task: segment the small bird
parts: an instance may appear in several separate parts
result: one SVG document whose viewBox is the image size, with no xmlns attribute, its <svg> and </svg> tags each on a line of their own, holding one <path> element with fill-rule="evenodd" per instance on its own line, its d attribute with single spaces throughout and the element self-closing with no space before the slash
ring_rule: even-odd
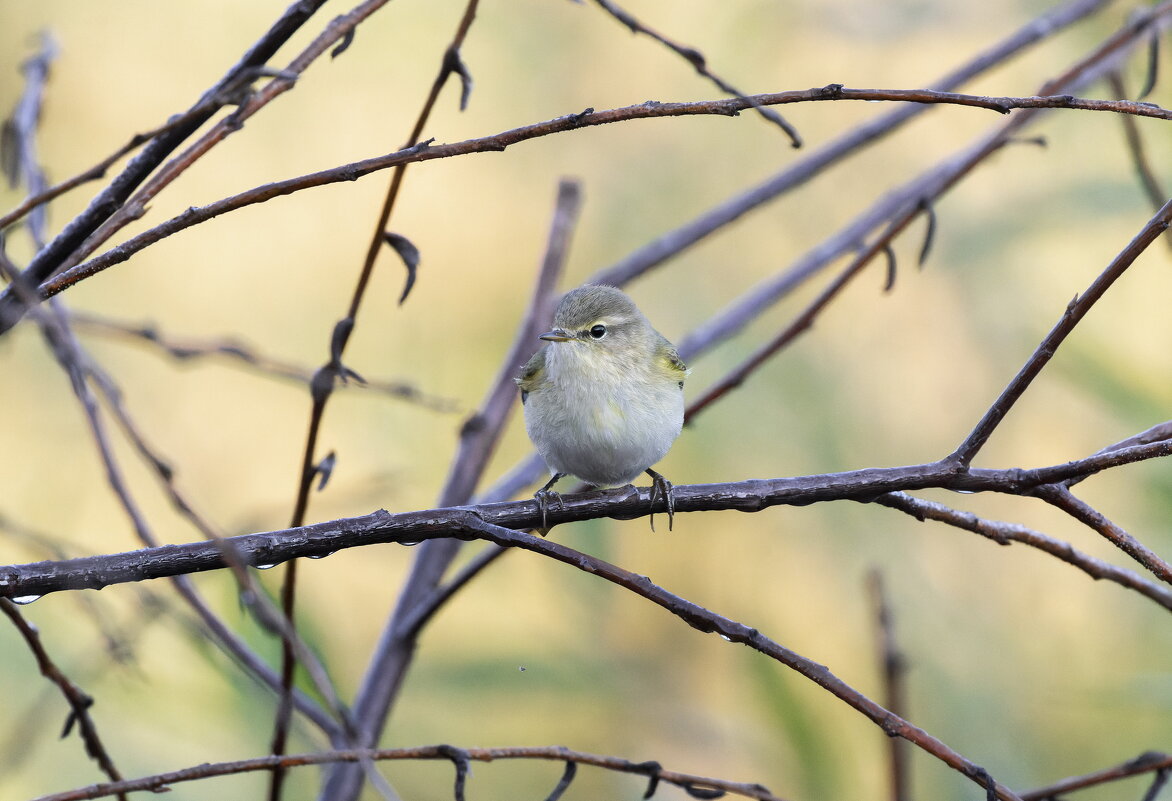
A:
<svg viewBox="0 0 1172 801">
<path fill-rule="evenodd" d="M 546 515 L 549 498 L 561 499 L 551 488 L 561 478 L 569 474 L 597 487 L 623 486 L 645 472 L 653 478 L 651 504 L 661 497 L 666 501 L 670 531 L 674 517 L 673 484 L 650 467 L 663 458 L 681 431 L 684 413 L 683 386 L 689 371 L 670 342 L 656 331 L 627 295 L 612 286 L 586 285 L 566 293 L 555 311 L 554 328 L 538 338 L 550 343 L 533 355 L 515 379 L 520 388 L 528 435 L 549 467 L 553 477 L 535 495 L 542 508 L 543 536 L 548 530 Z"/>
</svg>

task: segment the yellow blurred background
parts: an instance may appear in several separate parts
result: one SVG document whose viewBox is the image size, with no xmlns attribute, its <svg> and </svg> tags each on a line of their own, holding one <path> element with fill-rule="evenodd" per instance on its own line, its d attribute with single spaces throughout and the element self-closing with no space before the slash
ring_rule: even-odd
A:
<svg viewBox="0 0 1172 801">
<path fill-rule="evenodd" d="M 1172 746 L 1172 619 L 1155 604 L 1021 546 L 1006 548 L 881 508 L 841 503 L 677 517 L 674 533 L 649 533 L 646 521 L 596 521 L 554 529 L 555 539 L 613 561 L 822 663 L 872 698 L 881 693 L 865 574 L 882 569 L 909 664 L 910 719 L 1019 790 Z M 939 231 L 926 269 L 914 269 L 923 222 L 895 244 L 900 266 L 896 290 L 886 295 L 877 263 L 799 341 L 688 429 L 658 469 L 679 485 L 927 462 L 951 453 L 1064 309 L 1150 217 L 1113 115 L 1060 111 L 1031 127 L 1048 145 L 1007 147 L 938 203 Z M 334 395 L 320 444 L 339 455 L 332 481 L 312 499 L 311 520 L 434 506 L 464 417 L 478 404 L 513 338 L 541 257 L 559 177 L 580 179 L 585 203 L 571 247 L 565 289 L 802 157 L 773 126 L 749 115 L 632 122 L 552 136 L 496 152 L 411 166 L 390 228 L 417 244 L 423 257 L 414 294 L 398 308 L 404 270 L 392 252 L 382 254 L 345 361 L 366 378 L 403 380 L 459 409 L 448 413 L 356 389 Z M 694 631 L 659 608 L 587 575 L 526 553 L 510 553 L 471 585 L 429 626 L 383 740 L 386 745 L 562 745 L 762 785 L 792 799 L 869 799 L 883 793 L 887 739 L 879 729 L 808 681 L 751 651 Z M 64 304 L 191 338 L 233 338 L 262 353 L 313 368 L 325 359 L 333 323 L 344 314 L 389 175 L 384 173 L 255 205 L 180 233 L 61 296 Z M 265 31 L 285 3 L 42 0 L 0 6 L 0 109 L 10 109 L 23 89 L 18 67 L 47 29 L 59 43 L 38 144 L 51 181 L 71 176 L 193 102 Z M 98 700 L 93 715 L 116 763 L 127 777 L 268 753 L 274 702 L 183 623 L 191 617 L 165 582 L 49 596 L 24 609 L 65 671 Z M 733 4 L 631 0 L 628 8 L 649 25 L 704 52 L 712 69 L 746 93 L 839 84 L 857 88 L 921 88 L 1049 7 L 1045 2 L 747 0 Z M 406 138 L 464 4 L 399 0 L 369 19 L 343 57 L 316 63 L 296 85 L 188 171 L 126 233 L 138 233 L 186 209 L 268 182 L 394 151 Z M 198 507 L 228 534 L 283 528 L 290 518 L 310 402 L 304 389 L 211 359 L 179 365 L 147 347 L 89 335 L 84 345 L 121 385 L 126 406 Z M 720 96 L 682 60 L 586 2 L 484 2 L 462 53 L 476 83 L 465 114 L 449 85 L 425 134 L 450 143 L 585 109 Z M 1158 242 L 1090 314 L 979 456 L 981 467 L 1031 467 L 1078 458 L 1166 419 L 1172 406 L 1169 250 Z M 628 287 L 656 327 L 675 342 L 763 278 L 776 274 L 888 191 L 1002 121 L 988 110 L 941 107 L 794 193 L 758 210 Z M 131 550 L 139 543 L 107 484 L 78 402 L 33 325 L 0 338 L 1 564 L 49 558 L 16 532 L 27 528 L 59 539 L 71 555 Z M 300 625 L 349 700 L 414 554 L 409 548 L 377 545 L 301 565 Z M 10 626 L 0 626 L 0 796 L 17 799 L 100 781 L 77 739 L 56 740 L 67 709 Z M 1158 462 L 1114 471 L 1079 485 L 1079 493 L 1158 552 L 1172 555 L 1168 466 Z M 1123 23 L 1132 7 L 1118 3 L 967 86 L 968 92 L 1029 96 Z M 1112 546 L 1035 500 L 925 493 L 948 504 L 1034 527 L 1131 568 Z M 801 310 L 822 284 L 817 280 L 694 364 L 687 395 L 693 398 Z M 543 797 L 558 781 L 558 764 L 475 764 L 470 799 Z M 889 105 L 823 102 L 780 108 L 813 149 Z M 162 541 L 197 540 L 123 441 L 117 445 L 132 491 Z M 404 799 L 450 798 L 451 765 L 389 763 L 383 770 Z M 275 659 L 277 646 L 240 613 L 229 576 L 209 573 L 194 580 L 258 650 Z M 981 790 L 926 755 L 911 757 L 919 797 L 978 798 Z M 638 798 L 643 780 L 583 768 L 566 798 Z M 263 775 L 175 786 L 171 798 L 257 797 Z M 531 451 L 517 413 L 486 475 L 485 487 Z M 100 181 L 57 200 L 49 213 L 53 233 L 84 208 Z M 1139 120 L 1157 169 L 1172 157 L 1166 122 Z M 271 63 L 282 66 L 344 5 L 327 5 Z M 291 774 L 287 798 L 314 798 L 320 773 L 310 767 Z M 23 265 L 33 252 L 23 232 L 8 235 L 8 253 Z M 101 632 L 133 644 L 133 659 L 115 660 Z M 321 737 L 300 728 L 290 749 L 324 748 Z M 1124 64 L 1133 91 L 1143 76 L 1142 52 Z M 2 188 L 0 209 L 18 204 L 24 191 Z M 1167 83 L 1150 99 L 1168 106 Z"/>
</svg>

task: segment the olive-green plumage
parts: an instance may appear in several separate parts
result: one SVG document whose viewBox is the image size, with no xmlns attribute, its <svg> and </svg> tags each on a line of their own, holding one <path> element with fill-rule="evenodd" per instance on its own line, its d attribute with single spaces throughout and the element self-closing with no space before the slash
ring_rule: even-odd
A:
<svg viewBox="0 0 1172 801">
<path fill-rule="evenodd" d="M 587 285 L 567 293 L 556 310 L 553 329 L 539 337 L 549 343 L 529 360 L 516 380 L 521 390 L 528 434 L 553 473 L 573 475 L 592 485 L 607 487 L 628 484 L 646 470 L 665 485 L 661 490 L 668 493 L 671 485 L 648 469 L 665 455 L 681 431 L 683 419 L 683 382 L 688 372 L 672 344 L 655 330 L 626 294 L 613 287 Z"/>
</svg>

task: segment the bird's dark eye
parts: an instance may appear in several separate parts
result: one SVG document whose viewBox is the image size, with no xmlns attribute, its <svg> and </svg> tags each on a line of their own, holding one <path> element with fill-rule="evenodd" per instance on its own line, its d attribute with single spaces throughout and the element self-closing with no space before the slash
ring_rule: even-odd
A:
<svg viewBox="0 0 1172 801">
<path fill-rule="evenodd" d="M 597 339 L 603 338 L 607 332 L 606 325 L 598 324 L 592 327 L 589 331 L 592 338 Z"/>
</svg>

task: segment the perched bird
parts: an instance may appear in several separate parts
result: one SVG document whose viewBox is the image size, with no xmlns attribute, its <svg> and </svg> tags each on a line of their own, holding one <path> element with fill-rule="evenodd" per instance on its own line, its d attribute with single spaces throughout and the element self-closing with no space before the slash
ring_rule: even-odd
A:
<svg viewBox="0 0 1172 801">
<path fill-rule="evenodd" d="M 553 476 L 535 495 L 541 505 L 544 535 L 548 499 L 560 497 L 550 488 L 567 474 L 599 487 L 623 486 L 645 472 L 653 478 L 651 505 L 661 497 L 666 501 L 670 530 L 675 513 L 671 482 L 650 468 L 665 455 L 681 431 L 684 411 L 683 384 L 688 371 L 673 345 L 654 328 L 626 294 L 614 287 L 586 285 L 566 293 L 555 311 L 554 328 L 538 337 L 548 343 L 524 365 L 518 378 L 528 434 Z"/>
</svg>

